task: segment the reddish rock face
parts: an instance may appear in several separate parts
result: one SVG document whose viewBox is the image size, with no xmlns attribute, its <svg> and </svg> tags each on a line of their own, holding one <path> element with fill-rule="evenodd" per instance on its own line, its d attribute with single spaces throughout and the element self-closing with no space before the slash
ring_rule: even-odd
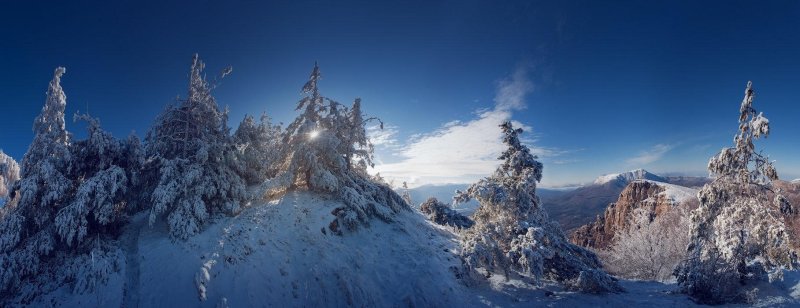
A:
<svg viewBox="0 0 800 308">
<path fill-rule="evenodd" d="M 676 205 L 674 201 L 664 194 L 665 188 L 653 182 L 645 181 L 634 181 L 627 185 L 620 194 L 617 202 L 610 204 L 602 215 L 597 216 L 596 220 L 575 230 L 570 236 L 570 240 L 577 245 L 599 249 L 605 249 L 613 244 L 614 236 L 617 231 L 623 230 L 628 227 L 631 215 L 635 209 L 643 208 L 650 212 L 651 220 Z"/>
<path fill-rule="evenodd" d="M 784 218 L 790 237 L 792 244 L 796 249 L 800 249 L 800 182 L 775 181 L 773 184 L 775 190 L 780 189 L 781 193 L 789 202 L 792 207 L 792 213 L 786 213 Z"/>
</svg>

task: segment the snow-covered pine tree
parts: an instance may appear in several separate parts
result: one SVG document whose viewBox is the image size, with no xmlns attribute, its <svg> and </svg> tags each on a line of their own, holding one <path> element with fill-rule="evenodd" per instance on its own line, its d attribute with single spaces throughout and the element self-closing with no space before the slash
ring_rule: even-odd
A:
<svg viewBox="0 0 800 308">
<path fill-rule="evenodd" d="M 57 67 L 48 88 L 46 102 L 33 124 L 34 139 L 23 158 L 20 174 L 21 178 L 12 189 L 20 198 L 4 208 L 4 216 L 0 224 L 0 293 L 9 291 L 17 287 L 20 281 L 39 272 L 43 256 L 50 255 L 55 248 L 57 240 L 53 220 L 58 210 L 69 202 L 68 196 L 73 189 L 72 182 L 68 179 L 67 174 L 71 162 L 69 148 L 70 136 L 65 127 L 64 115 L 66 104 L 66 97 L 60 85 L 61 78 L 65 72 L 64 67 Z"/>
<path fill-rule="evenodd" d="M 205 65 L 195 53 L 193 58 L 189 78 L 189 86 L 187 98 L 179 101 L 177 105 L 168 106 L 158 118 L 146 137 L 145 153 L 147 163 L 145 167 L 147 182 L 152 183 L 143 192 L 150 200 L 152 204 L 149 215 L 150 225 L 154 224 L 161 215 L 165 214 L 171 235 L 177 238 L 184 239 L 199 232 L 206 221 L 214 213 L 234 214 L 239 212 L 246 198 L 245 182 L 236 171 L 237 159 L 237 152 L 227 125 L 227 112 L 220 109 L 211 93 L 212 87 L 206 79 L 204 73 Z M 229 68 L 222 72 L 223 77 L 231 72 Z"/>
<path fill-rule="evenodd" d="M 509 277 L 513 274 L 520 274 L 534 278 L 537 282 L 544 279 L 560 282 L 571 288 L 587 292 L 614 292 L 622 290 L 617 281 L 603 271 L 600 261 L 594 253 L 569 242 L 558 224 L 549 219 L 536 194 L 536 185 L 541 180 L 543 166 L 520 141 L 518 136 L 523 129 L 514 129 L 511 123 L 507 121 L 500 125 L 504 135 L 503 140 L 508 147 L 499 158 L 502 162 L 493 175 L 482 179 L 456 195 L 455 203 L 463 203 L 475 198 L 480 205 L 472 217 L 476 224 L 464 234 L 461 254 L 468 277 L 476 277 L 477 269 L 481 268 L 489 274 L 499 272 Z"/>
<path fill-rule="evenodd" d="M 792 208 L 779 191 L 773 191 L 771 182 L 778 179 L 777 172 L 768 158 L 755 150 L 754 141 L 769 134 L 769 121 L 753 107 L 754 91 L 749 81 L 740 107 L 739 130 L 734 139 L 734 147 L 724 148 L 708 162 L 708 169 L 715 180 L 702 188 L 698 194 L 700 207 L 692 212 L 692 223 L 691 240 L 687 250 L 687 258 L 675 271 L 680 287 L 698 302 L 711 304 L 745 300 L 751 288 L 747 287 L 748 281 L 766 279 L 782 279 L 782 268 L 793 268 L 797 263 L 797 254 L 790 246 L 782 215 L 792 212 Z"/>
<path fill-rule="evenodd" d="M 246 115 L 242 121 L 234 134 L 233 139 L 239 153 L 239 158 L 238 171 L 249 185 L 263 183 L 263 181 L 276 175 L 278 162 L 281 157 L 281 127 L 278 125 L 272 125 L 270 119 L 266 114 L 262 114 L 260 122 L 256 123 L 255 119 L 250 115 Z"/>
<path fill-rule="evenodd" d="M 287 126 L 283 139 L 286 149 L 285 153 L 286 157 L 277 176 L 266 181 L 262 186 L 263 194 L 267 197 L 274 197 L 289 190 L 304 189 L 331 195 L 340 199 L 346 205 L 332 211 L 336 218 L 329 226 L 334 233 L 340 233 L 344 230 L 354 230 L 360 224 L 368 224 L 369 217 L 378 217 L 385 221 L 391 221 L 393 214 L 411 208 L 387 185 L 375 182 L 367 173 L 366 168 L 372 164 L 372 148 L 365 131 L 365 124 L 374 118 L 365 120 L 361 112 L 360 99 L 356 99 L 351 109 L 319 94 L 318 83 L 322 76 L 316 63 L 309 79 L 302 89 L 304 96 L 298 103 L 296 110 L 304 110 L 297 118 Z"/>
<path fill-rule="evenodd" d="M 435 223 L 440 225 L 451 226 L 460 229 L 464 229 L 472 227 L 474 223 L 470 218 L 459 213 L 437 199 L 432 197 L 420 205 L 420 212 L 426 215 L 428 219 Z"/>
<path fill-rule="evenodd" d="M 60 85 L 60 79 L 65 72 L 64 68 L 57 68 L 48 90 L 46 103 L 33 125 L 35 137 L 23 161 L 20 180 L 13 189 L 19 197 L 4 208 L 0 228 L 0 293 L 12 291 L 22 282 L 31 281 L 40 286 L 58 286 L 72 282 L 73 290 L 80 293 L 92 287 L 75 283 L 86 280 L 86 275 L 92 275 L 91 285 L 103 283 L 109 273 L 85 273 L 74 267 L 64 265 L 74 258 L 93 254 L 98 256 L 98 261 L 116 264 L 120 255 L 118 249 L 111 247 L 105 239 L 113 236 L 124 214 L 124 198 L 129 175 L 135 172 L 136 167 L 128 159 L 132 156 L 127 152 L 130 148 L 100 129 L 98 121 L 85 117 L 89 122 L 89 138 L 72 143 L 71 136 L 65 129 L 64 113 L 66 105 L 66 97 Z M 106 260 L 100 256 L 113 256 L 113 260 Z M 95 239 L 89 243 L 83 240 L 91 237 Z M 45 292 L 43 288 L 31 292 Z"/>
<path fill-rule="evenodd" d="M 20 168 L 17 162 L 11 157 L 6 154 L 0 148 L 0 207 L 4 204 L 11 193 L 12 188 L 20 176 Z"/>
<path fill-rule="evenodd" d="M 65 203 L 66 197 L 72 188 L 72 182 L 66 177 L 71 161 L 69 146 L 71 136 L 65 128 L 65 120 L 66 96 L 60 84 L 61 78 L 65 72 L 65 68 L 59 66 L 55 71 L 47 92 L 47 98 L 41 112 L 36 118 L 33 125 L 34 139 L 22 160 L 20 179 L 15 188 L 21 194 L 19 204 L 18 214 L 31 219 L 24 224 L 29 228 L 39 229 L 52 220 L 56 210 Z"/>
<path fill-rule="evenodd" d="M 115 138 L 109 133 L 101 129 L 99 120 L 86 114 L 74 116 L 75 121 L 81 120 L 87 122 L 88 138 L 74 142 L 70 146 L 72 161 L 68 177 L 75 180 L 76 191 L 69 204 L 59 210 L 55 219 L 55 226 L 61 240 L 71 247 L 79 245 L 91 234 L 115 234 L 121 227 L 123 222 L 127 217 L 127 202 L 132 196 L 130 188 L 141 165 L 142 159 L 138 150 L 138 139 L 132 138 L 126 142 Z"/>
</svg>

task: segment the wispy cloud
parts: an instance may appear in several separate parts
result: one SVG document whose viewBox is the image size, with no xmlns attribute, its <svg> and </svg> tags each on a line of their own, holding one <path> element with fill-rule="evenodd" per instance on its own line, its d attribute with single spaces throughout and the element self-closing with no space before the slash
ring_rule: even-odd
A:
<svg viewBox="0 0 800 308">
<path fill-rule="evenodd" d="M 512 118 L 513 111 L 527 108 L 525 97 L 533 91 L 534 85 L 528 77 L 528 66 L 521 66 L 509 78 L 498 81 L 494 108 L 476 111 L 476 118 L 466 121 L 452 121 L 445 123 L 433 132 L 412 136 L 406 145 L 394 153 L 401 160 L 393 163 L 379 163 L 374 169 L 384 177 L 398 181 L 406 181 L 413 186 L 426 184 L 461 183 L 472 182 L 491 173 L 498 166 L 497 157 L 505 148 L 501 141 L 501 132 L 497 125 Z M 534 153 L 542 157 L 558 156 L 565 152 L 555 148 L 543 148 L 533 147 Z M 384 140 L 394 140 L 395 131 L 383 135 L 375 135 Z M 521 127 L 529 132 L 531 128 L 515 121 L 514 126 Z M 380 141 L 389 144 L 393 143 L 388 141 Z"/>
<path fill-rule="evenodd" d="M 641 166 L 649 164 L 655 162 L 659 160 L 668 152 L 674 148 L 674 145 L 664 144 L 657 144 L 652 147 L 627 160 L 627 163 L 631 165 Z"/>
<path fill-rule="evenodd" d="M 399 141 L 398 143 L 397 136 L 398 130 L 396 126 L 386 125 L 381 129 L 379 125 L 373 125 L 366 128 L 368 137 L 373 145 L 386 147 L 393 148 L 399 146 Z"/>
</svg>

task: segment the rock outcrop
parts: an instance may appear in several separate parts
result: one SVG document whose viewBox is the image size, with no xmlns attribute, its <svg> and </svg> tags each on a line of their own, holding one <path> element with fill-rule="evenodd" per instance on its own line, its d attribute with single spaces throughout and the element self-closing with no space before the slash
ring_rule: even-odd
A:
<svg viewBox="0 0 800 308">
<path fill-rule="evenodd" d="M 639 180 L 644 180 L 661 183 L 666 183 L 684 187 L 699 188 L 711 180 L 706 177 L 684 176 L 661 176 L 642 169 L 638 169 L 627 172 L 615 174 L 610 174 L 599 177 L 591 184 L 569 191 L 554 195 L 541 195 L 542 204 L 548 213 L 549 217 L 559 222 L 563 230 L 570 233 L 579 227 L 593 222 L 598 215 L 602 215 L 606 207 L 617 200 L 621 192 L 632 182 Z"/>
<path fill-rule="evenodd" d="M 608 205 L 603 214 L 597 216 L 595 221 L 580 227 L 571 234 L 570 240 L 577 245 L 599 249 L 605 249 L 613 244 L 614 237 L 617 232 L 629 227 L 631 214 L 637 209 L 642 208 L 648 211 L 652 219 L 681 203 L 691 200 L 696 194 L 696 190 L 676 185 L 644 180 L 636 180 L 628 184 L 621 192 L 617 201 Z"/>
</svg>

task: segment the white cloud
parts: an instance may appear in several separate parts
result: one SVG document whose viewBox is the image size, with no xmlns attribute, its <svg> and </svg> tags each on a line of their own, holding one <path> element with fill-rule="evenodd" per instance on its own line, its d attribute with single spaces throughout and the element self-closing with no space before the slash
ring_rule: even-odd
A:
<svg viewBox="0 0 800 308">
<path fill-rule="evenodd" d="M 627 164 L 633 165 L 640 166 L 649 164 L 659 160 L 663 157 L 663 155 L 670 151 L 674 146 L 666 144 L 658 144 L 647 150 L 643 151 L 638 155 L 627 160 Z"/>
<path fill-rule="evenodd" d="M 497 157 L 505 148 L 501 140 L 501 132 L 497 125 L 512 118 L 512 111 L 526 108 L 525 98 L 534 88 L 533 84 L 527 77 L 527 67 L 521 67 L 509 78 L 498 82 L 494 108 L 476 111 L 476 118 L 468 121 L 448 121 L 431 133 L 412 136 L 402 150 L 394 153 L 402 159 L 393 163 L 380 163 L 373 169 L 388 179 L 397 182 L 407 181 L 412 187 L 427 184 L 468 183 L 491 174 L 498 164 Z M 534 148 L 534 153 L 544 157 L 564 154 L 562 150 L 551 148 Z M 515 121 L 514 125 L 530 132 L 530 127 Z"/>
<path fill-rule="evenodd" d="M 526 95 L 533 91 L 534 86 L 527 76 L 527 67 L 524 66 L 517 69 L 511 77 L 510 79 L 501 80 L 498 85 L 497 94 L 495 98 L 496 110 L 501 110 L 523 109 L 527 107 L 525 100 Z"/>
<path fill-rule="evenodd" d="M 396 126 L 385 125 L 382 130 L 379 125 L 373 125 L 366 128 L 368 137 L 373 145 L 378 146 L 391 147 L 395 147 L 400 144 L 396 138 L 398 131 Z"/>
</svg>

